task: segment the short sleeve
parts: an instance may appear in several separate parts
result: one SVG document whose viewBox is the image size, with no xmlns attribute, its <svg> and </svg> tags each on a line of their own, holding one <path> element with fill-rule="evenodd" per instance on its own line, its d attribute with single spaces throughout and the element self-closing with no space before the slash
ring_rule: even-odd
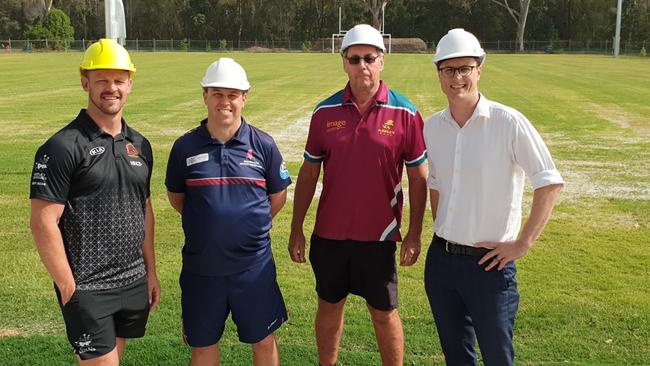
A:
<svg viewBox="0 0 650 366">
<path fill-rule="evenodd" d="M 151 190 L 150 189 L 152 173 L 153 172 L 154 160 L 152 148 L 150 142 L 145 138 L 143 138 L 141 149 L 141 153 L 145 160 L 148 166 L 149 170 L 147 180 L 146 193 L 146 197 L 149 199 Z"/>
<path fill-rule="evenodd" d="M 272 140 L 268 147 L 269 148 L 269 152 L 266 163 L 266 171 L 267 193 L 272 194 L 280 192 L 287 188 L 292 183 L 289 172 L 278 148 L 274 141 Z"/>
<path fill-rule="evenodd" d="M 414 116 L 412 116 L 407 124 L 404 158 L 407 167 L 417 167 L 426 161 L 426 148 L 423 133 L 424 123 L 419 111 L 416 111 Z"/>
<path fill-rule="evenodd" d="M 312 116 L 304 154 L 304 160 L 314 163 L 319 163 L 323 161 L 325 157 L 325 153 L 322 142 L 322 137 L 318 122 L 316 111 Z"/>
<path fill-rule="evenodd" d="M 530 178 L 533 189 L 537 189 L 548 185 L 565 183 L 557 170 L 547 147 L 540 135 L 530 122 L 521 114 L 517 120 L 517 128 L 513 145 L 513 149 L 514 157 L 516 161 Z"/>
<path fill-rule="evenodd" d="M 67 201 L 70 188 L 71 179 L 74 173 L 76 166 L 74 157 L 68 146 L 57 140 L 52 138 L 37 150 L 35 155 L 34 164 L 31 177 L 30 194 L 30 198 L 36 198 L 63 204 Z"/>
<path fill-rule="evenodd" d="M 168 191 L 175 193 L 181 193 L 185 192 L 185 179 L 184 175 L 185 165 L 182 160 L 182 156 L 180 156 L 180 149 L 178 146 L 178 140 L 173 146 L 170 152 L 166 172 L 166 178 L 165 183 Z"/>
</svg>

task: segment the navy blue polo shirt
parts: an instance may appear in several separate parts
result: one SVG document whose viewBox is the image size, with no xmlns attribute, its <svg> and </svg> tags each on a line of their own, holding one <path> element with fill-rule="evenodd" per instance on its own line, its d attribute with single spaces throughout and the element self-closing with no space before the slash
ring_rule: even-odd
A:
<svg viewBox="0 0 650 366">
<path fill-rule="evenodd" d="M 207 120 L 203 120 L 199 126 L 178 139 L 171 150 L 167 168 L 166 183 L 169 192 L 184 193 L 184 204 L 182 214 L 182 224 L 185 235 L 185 244 L 183 250 L 183 270 L 201 275 L 222 276 L 241 272 L 269 258 L 271 254 L 270 230 L 272 225 L 271 206 L 267 195 L 283 191 L 292 182 L 277 146 L 271 136 L 249 124 L 242 118 L 242 125 L 232 139 L 224 144 L 211 137 L 206 126 Z"/>
</svg>

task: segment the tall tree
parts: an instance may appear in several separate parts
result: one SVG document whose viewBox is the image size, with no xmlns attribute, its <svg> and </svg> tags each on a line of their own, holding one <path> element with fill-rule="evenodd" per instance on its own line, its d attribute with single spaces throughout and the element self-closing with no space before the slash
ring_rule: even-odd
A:
<svg viewBox="0 0 650 366">
<path fill-rule="evenodd" d="M 491 1 L 505 8 L 508 12 L 515 22 L 517 26 L 516 38 L 517 46 L 518 51 L 524 51 L 524 35 L 528 13 L 529 8 L 531 0 L 516 0 L 519 4 L 519 9 L 517 10 L 513 8 L 509 5 L 508 0 L 493 0 Z"/>
<path fill-rule="evenodd" d="M 45 20 L 52 6 L 53 0 L 23 0 L 23 10 L 26 21 L 30 23 L 37 19 Z"/>
<path fill-rule="evenodd" d="M 381 29 L 381 22 L 380 18 L 381 12 L 387 4 L 389 0 L 361 0 L 366 6 L 368 10 L 372 16 L 372 26 L 377 29 Z"/>
</svg>

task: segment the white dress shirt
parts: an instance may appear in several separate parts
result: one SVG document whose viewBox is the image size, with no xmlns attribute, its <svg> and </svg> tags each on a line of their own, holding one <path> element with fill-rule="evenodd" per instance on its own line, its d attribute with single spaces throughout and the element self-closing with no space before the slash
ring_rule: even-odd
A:
<svg viewBox="0 0 650 366">
<path fill-rule="evenodd" d="M 428 155 L 429 176 L 427 180 L 428 188 L 439 191 L 439 201 L 434 229 L 437 235 L 451 241 L 470 246 L 482 241 L 508 241 L 517 239 L 521 224 L 524 175 L 528 176 L 534 189 L 554 184 L 560 184 L 564 182 L 556 168 L 547 147 L 539 134 L 525 116 L 512 108 L 487 100 L 482 94 L 474 113 L 461 129 L 447 108 L 425 121 L 424 132 Z"/>
</svg>

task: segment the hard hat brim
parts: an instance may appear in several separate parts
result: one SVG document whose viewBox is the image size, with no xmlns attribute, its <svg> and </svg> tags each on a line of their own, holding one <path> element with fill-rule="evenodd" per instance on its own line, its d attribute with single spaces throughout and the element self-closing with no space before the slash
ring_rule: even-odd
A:
<svg viewBox="0 0 650 366">
<path fill-rule="evenodd" d="M 201 82 L 200 85 L 204 88 L 222 88 L 239 90 L 244 92 L 249 90 L 250 88 L 250 83 L 247 82 L 239 85 L 234 85 L 230 83 L 221 83 L 217 82 L 209 83 L 205 83 Z"/>
</svg>

